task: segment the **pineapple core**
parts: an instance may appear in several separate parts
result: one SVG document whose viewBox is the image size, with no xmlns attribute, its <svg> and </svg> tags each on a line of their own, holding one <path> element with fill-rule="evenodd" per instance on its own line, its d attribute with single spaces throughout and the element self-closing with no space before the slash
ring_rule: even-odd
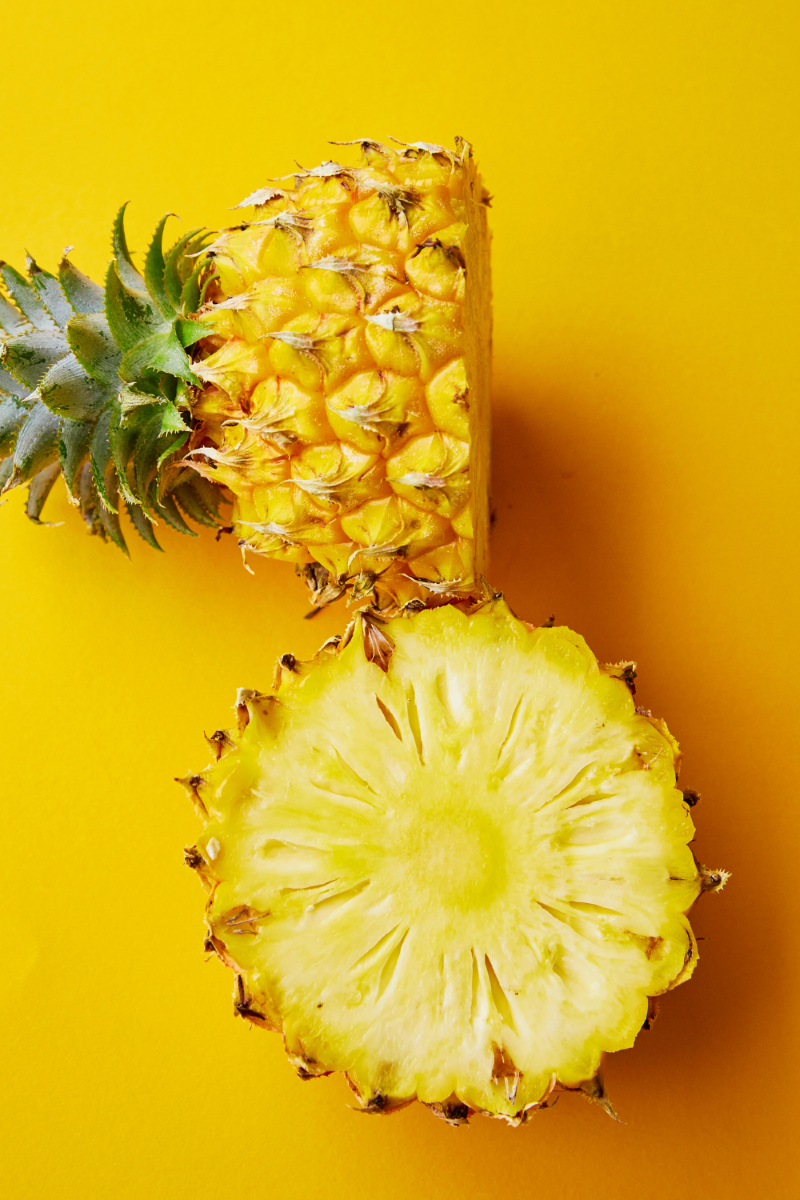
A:
<svg viewBox="0 0 800 1200">
<path fill-rule="evenodd" d="M 675 777 L 677 746 L 662 723 L 636 712 L 620 668 L 600 666 L 579 636 L 564 628 L 532 628 L 514 617 L 500 598 L 467 612 L 451 603 L 385 622 L 358 617 L 348 641 L 325 647 L 310 665 L 285 656 L 273 696 L 241 692 L 239 735 L 217 735 L 218 762 L 193 782 L 207 827 L 188 857 L 209 888 L 209 943 L 237 973 L 236 1009 L 255 1023 L 282 1031 L 290 1058 L 304 1076 L 344 1071 L 365 1107 L 378 1112 L 418 1098 L 451 1120 L 478 1110 L 517 1123 L 546 1101 L 556 1086 L 578 1087 L 595 1076 L 603 1053 L 631 1046 L 647 1017 L 649 999 L 689 977 L 697 952 L 685 914 L 701 891 L 701 876 L 689 847 L 694 828 Z"/>
<path fill-rule="evenodd" d="M 210 332 L 193 367 L 204 385 L 192 408 L 199 425 L 189 456 L 196 469 L 234 493 L 233 525 L 243 549 L 295 562 L 310 582 L 317 603 L 354 589 L 358 598 L 377 593 L 394 602 L 438 594 L 467 595 L 486 570 L 488 531 L 489 387 L 491 320 L 486 196 L 467 143 L 458 141 L 456 152 L 422 142 L 397 149 L 363 141 L 359 163 L 349 166 L 331 162 L 294 176 L 292 185 L 260 189 L 239 206 L 254 208 L 254 220 L 221 232 L 209 250 L 217 275 L 209 303 L 196 315 Z"/>
</svg>

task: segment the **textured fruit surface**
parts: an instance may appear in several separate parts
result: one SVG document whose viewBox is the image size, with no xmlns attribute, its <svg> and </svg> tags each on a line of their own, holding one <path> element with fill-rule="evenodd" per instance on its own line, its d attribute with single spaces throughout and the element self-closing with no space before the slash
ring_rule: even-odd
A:
<svg viewBox="0 0 800 1200">
<path fill-rule="evenodd" d="M 209 944 L 238 974 L 235 997 L 240 1014 L 283 1033 L 288 1054 L 305 1075 L 344 1070 L 365 1107 L 385 1110 L 417 1097 L 453 1121 L 476 1109 L 517 1122 L 561 1085 L 590 1091 L 604 1052 L 631 1046 L 648 1015 L 648 999 L 689 977 L 697 952 L 685 914 L 701 890 L 702 876 L 687 844 L 694 834 L 688 806 L 676 785 L 676 745 L 663 723 L 636 712 L 622 666 L 601 667 L 580 637 L 565 628 L 533 628 L 516 619 L 497 597 L 470 613 L 450 604 L 380 624 L 360 617 L 343 644 L 329 643 L 310 665 L 283 658 L 273 695 L 239 694 L 240 734 L 216 734 L 219 762 L 191 782 L 208 823 L 188 858 L 209 888 Z"/>
<path fill-rule="evenodd" d="M 206 384 L 192 411 L 199 424 L 188 457 L 210 480 L 223 483 L 234 495 L 233 525 L 244 548 L 304 565 L 319 599 L 353 586 L 363 595 L 382 592 L 393 600 L 438 592 L 467 595 L 485 569 L 488 526 L 488 415 L 490 307 L 486 198 L 467 143 L 459 142 L 455 151 L 423 142 L 392 147 L 364 141 L 356 165 L 328 162 L 253 193 L 238 207 L 253 207 L 254 219 L 220 233 L 208 249 L 217 280 L 197 318 L 212 331 L 193 370 Z"/>
</svg>

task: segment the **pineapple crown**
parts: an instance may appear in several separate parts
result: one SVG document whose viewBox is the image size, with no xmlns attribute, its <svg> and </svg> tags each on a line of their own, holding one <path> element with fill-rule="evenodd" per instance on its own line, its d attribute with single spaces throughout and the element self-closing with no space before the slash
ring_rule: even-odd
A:
<svg viewBox="0 0 800 1200">
<path fill-rule="evenodd" d="M 213 262 L 202 255 L 209 237 L 205 230 L 191 230 L 165 252 L 162 239 L 168 215 L 160 219 L 145 257 L 143 274 L 134 266 L 124 234 L 125 204 L 117 214 L 112 231 L 112 257 L 103 288 L 76 268 L 65 253 L 55 276 L 27 257 L 27 278 L 8 264 L 0 264 L 0 273 L 7 295 L 0 291 L 0 483 L 3 493 L 21 484 L 30 485 L 26 514 L 39 524 L 43 505 L 59 474 L 63 474 L 70 497 L 78 505 L 90 531 L 128 551 L 119 518 L 124 506 L 136 531 L 153 547 L 160 550 L 153 527 L 161 520 L 181 532 L 194 535 L 184 516 L 204 525 L 219 527 L 220 488 L 200 476 L 178 454 L 192 432 L 189 398 L 197 381 L 187 351 L 209 332 L 194 316 L 213 277 Z"/>
</svg>

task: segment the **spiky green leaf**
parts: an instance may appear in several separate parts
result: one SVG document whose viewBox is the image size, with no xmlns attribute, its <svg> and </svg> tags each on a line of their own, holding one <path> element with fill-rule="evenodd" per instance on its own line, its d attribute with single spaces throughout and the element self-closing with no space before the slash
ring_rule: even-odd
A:
<svg viewBox="0 0 800 1200">
<path fill-rule="evenodd" d="M 198 382 L 191 369 L 191 364 L 174 330 L 171 328 L 144 338 L 124 355 L 120 368 L 120 373 L 123 379 L 129 382 L 137 380 L 146 372 L 164 372 L 181 378 L 191 383 Z"/>
<path fill-rule="evenodd" d="M 193 240 L 200 236 L 205 237 L 204 231 L 200 229 L 195 229 L 186 234 L 177 241 L 167 254 L 164 271 L 164 285 L 167 299 L 175 311 L 179 311 L 181 307 L 181 297 L 183 284 L 193 268 L 193 263 L 184 256 Z"/>
<path fill-rule="evenodd" d="M 59 453 L 59 445 L 60 419 L 40 401 L 33 406 L 26 420 L 19 430 L 14 451 L 14 470 L 6 486 L 13 487 L 26 482 L 58 459 Z"/>
<path fill-rule="evenodd" d="M 199 497 L 207 512 L 214 520 L 215 524 L 219 525 L 223 522 L 219 512 L 219 506 L 222 496 L 219 486 L 192 470 L 188 480 L 191 484 L 193 490 Z"/>
<path fill-rule="evenodd" d="M 129 557 L 129 551 L 121 527 L 119 515 L 119 496 L 116 478 L 112 472 L 109 476 L 105 486 L 106 503 L 100 503 L 97 508 L 97 514 L 111 541 L 121 549 L 125 555 Z"/>
<path fill-rule="evenodd" d="M 123 384 L 120 390 L 119 399 L 122 418 L 125 422 L 136 410 L 154 405 L 160 405 L 163 401 L 162 396 L 148 392 L 144 392 L 139 389 Z"/>
<path fill-rule="evenodd" d="M 120 490 L 128 505 L 137 505 L 142 501 L 135 493 L 135 483 L 129 471 L 129 467 L 144 418 L 144 407 L 132 412 L 130 419 L 126 419 L 119 397 L 112 407 L 109 428 L 110 446 L 119 482 Z"/>
<path fill-rule="evenodd" d="M 178 532 L 191 536 L 197 536 L 196 532 L 187 525 L 172 495 L 167 493 L 158 500 L 155 483 L 151 487 L 149 499 L 151 509 L 168 524 Z"/>
<path fill-rule="evenodd" d="M 39 390 L 43 402 L 58 415 L 81 421 L 96 418 L 109 399 L 109 393 L 90 377 L 74 355 L 70 353 L 55 364 L 40 381 Z"/>
<path fill-rule="evenodd" d="M 106 280 L 105 307 L 108 323 L 112 334 L 123 353 L 130 351 L 144 339 L 163 330 L 164 323 L 153 302 L 142 292 L 135 291 L 128 287 L 121 277 L 118 262 L 110 263 Z"/>
<path fill-rule="evenodd" d="M 162 435 L 174 432 L 183 434 L 190 431 L 182 415 L 175 405 L 170 402 L 165 402 L 162 407 L 161 411 L 162 415 L 161 426 Z"/>
<path fill-rule="evenodd" d="M 1 495 L 13 471 L 13 457 L 10 456 L 0 462 L 0 493 Z M 5 502 L 0 500 L 0 505 Z"/>
<path fill-rule="evenodd" d="M 146 255 L 144 277 L 148 292 L 152 298 L 165 320 L 171 321 L 176 316 L 177 306 L 172 305 L 167 294 L 165 286 L 165 260 L 163 250 L 163 233 L 166 222 L 171 214 L 166 214 L 158 223 Z"/>
<path fill-rule="evenodd" d="M 38 331 L 7 339 L 0 353 L 0 361 L 5 369 L 15 377 L 19 383 L 26 385 L 30 390 L 34 389 L 48 370 L 69 352 L 69 348 L 61 335 L 55 331 L 46 332 Z"/>
<path fill-rule="evenodd" d="M 76 313 L 83 315 L 102 313 L 104 308 L 104 289 L 85 275 L 68 260 L 65 254 L 59 266 L 59 278 L 64 292 Z"/>
<path fill-rule="evenodd" d="M 151 522 L 141 507 L 135 505 L 127 504 L 127 512 L 129 517 L 136 530 L 147 544 L 159 551 L 163 551 L 155 536 Z"/>
<path fill-rule="evenodd" d="M 138 433 L 133 453 L 133 472 L 135 493 L 144 506 L 148 502 L 150 487 L 157 473 L 160 455 L 163 448 L 160 442 L 163 435 L 161 406 L 154 407 L 143 411 L 139 420 Z"/>
<path fill-rule="evenodd" d="M 200 260 L 195 266 L 183 286 L 181 294 L 181 311 L 187 314 L 195 313 L 202 303 L 204 277 L 208 275 L 208 265 L 207 260 Z"/>
<path fill-rule="evenodd" d="M 104 527 L 99 517 L 99 511 L 101 507 L 96 488 L 91 464 L 87 462 L 81 468 L 78 478 L 78 492 L 80 512 L 91 534 L 96 534 L 104 541 L 107 535 Z"/>
<path fill-rule="evenodd" d="M 18 403 L 16 399 L 9 397 L 0 401 L 0 459 L 12 453 L 20 429 L 29 415 L 29 409 L 23 405 Z"/>
<path fill-rule="evenodd" d="M 14 397 L 22 401 L 31 394 L 31 389 L 24 384 L 15 379 L 9 372 L 0 367 L 0 396 L 4 397 Z M 0 346 L 0 361 L 2 361 L 2 346 Z"/>
<path fill-rule="evenodd" d="M 219 523 L 215 516 L 208 510 L 191 482 L 186 482 L 177 487 L 172 494 L 186 515 L 200 524 L 210 527 L 216 527 Z"/>
<path fill-rule="evenodd" d="M 146 292 L 146 286 L 145 281 L 134 265 L 128 248 L 124 225 L 124 217 L 128 202 L 125 202 L 119 209 L 115 219 L 112 231 L 112 248 L 120 277 L 128 289 L 135 291 Z"/>
<path fill-rule="evenodd" d="M 74 313 L 72 306 L 63 291 L 60 282 L 55 276 L 41 268 L 30 256 L 27 264 L 31 282 L 42 304 L 55 323 L 63 330 Z"/>
<path fill-rule="evenodd" d="M 96 488 L 101 502 L 101 507 L 116 512 L 117 508 L 116 501 L 117 487 L 109 433 L 109 428 L 112 417 L 110 406 L 102 412 L 96 423 L 90 446 L 90 460 Z"/>
<path fill-rule="evenodd" d="M 0 329 L 8 336 L 15 336 L 25 331 L 28 326 L 27 321 L 19 311 L 5 296 L 0 293 Z"/>
<path fill-rule="evenodd" d="M 53 322 L 32 284 L 14 268 L 5 262 L 0 267 L 0 274 L 11 297 L 17 306 L 35 329 L 42 331 L 53 330 Z"/>
<path fill-rule="evenodd" d="M 83 464 L 87 462 L 95 423 L 91 421 L 79 421 L 64 419 L 61 423 L 59 446 L 60 465 L 67 487 L 71 494 L 77 495 L 80 475 Z"/>
<path fill-rule="evenodd" d="M 40 471 L 32 480 L 31 479 L 25 510 L 27 516 L 37 524 L 41 524 L 41 513 L 45 502 L 60 473 L 60 465 L 57 461 Z"/>
<path fill-rule="evenodd" d="M 119 376 L 120 351 L 113 337 L 105 316 L 102 312 L 73 317 L 67 327 L 67 341 L 74 354 L 89 375 L 99 384 L 107 390 L 118 391 L 121 383 Z"/>
<path fill-rule="evenodd" d="M 209 331 L 208 327 L 198 321 L 183 318 L 179 318 L 175 324 L 176 333 L 181 344 L 184 348 L 187 348 L 203 338 L 209 336 Z"/>
</svg>

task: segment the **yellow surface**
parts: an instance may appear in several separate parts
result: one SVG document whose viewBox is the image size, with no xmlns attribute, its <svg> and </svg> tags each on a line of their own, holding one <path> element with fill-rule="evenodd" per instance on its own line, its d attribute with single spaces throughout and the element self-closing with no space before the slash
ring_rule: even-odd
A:
<svg viewBox="0 0 800 1200">
<path fill-rule="evenodd" d="M 173 777 L 206 761 L 201 732 L 226 720 L 236 686 L 268 684 L 277 653 L 306 654 L 344 621 L 341 609 L 303 622 L 303 591 L 287 565 L 261 562 L 246 576 L 231 542 L 169 536 L 163 557 L 136 545 L 133 562 L 88 538 L 61 497 L 49 509 L 62 528 L 37 529 L 23 519 L 17 495 L 0 512 L 0 672 L 3 742 L 0 1186 L 7 1200 L 113 1198 L 487 1197 L 788 1197 L 796 1194 L 798 936 L 796 714 L 798 339 L 798 14 L 791 0 L 676 0 L 668 5 L 631 0 L 389 6 L 370 2 L 221 5 L 28 1 L 3 11 L 3 185 L 0 197 L 0 252 L 18 264 L 26 245 L 51 267 L 66 242 L 84 268 L 103 268 L 112 211 L 130 196 L 132 245 L 139 247 L 160 212 L 174 208 L 187 223 L 213 222 L 266 177 L 327 156 L 323 137 L 472 138 L 494 195 L 496 317 L 494 581 L 524 617 L 570 623 L 602 658 L 640 660 L 639 702 L 665 716 L 685 747 L 683 782 L 700 790 L 698 853 L 735 873 L 724 895 L 702 898 L 694 916 L 703 960 L 692 982 L 665 1000 L 656 1028 L 608 1064 L 607 1083 L 623 1124 L 571 1096 L 517 1132 L 487 1121 L 453 1131 L 419 1108 L 381 1120 L 351 1113 L 341 1080 L 300 1083 L 285 1064 L 279 1042 L 231 1018 L 229 973 L 202 957 L 201 890 L 180 860 L 198 825 Z"/>
</svg>

